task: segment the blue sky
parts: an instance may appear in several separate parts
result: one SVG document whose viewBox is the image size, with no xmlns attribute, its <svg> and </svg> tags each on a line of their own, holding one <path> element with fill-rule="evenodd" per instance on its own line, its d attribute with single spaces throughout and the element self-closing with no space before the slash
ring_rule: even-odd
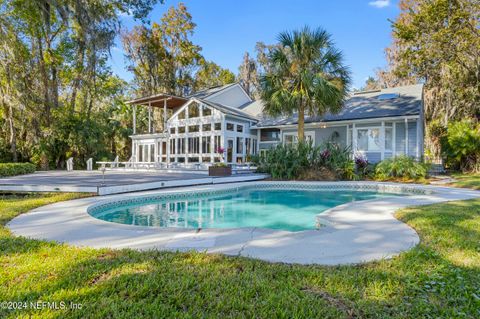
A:
<svg viewBox="0 0 480 319">
<path fill-rule="evenodd" d="M 393 20 L 399 13 L 397 1 L 389 0 L 281 0 L 195 0 L 173 1 L 166 0 L 164 4 L 156 5 L 149 17 L 150 21 L 158 21 L 168 8 L 182 1 L 186 5 L 197 27 L 193 38 L 194 42 L 202 47 L 202 53 L 206 59 L 211 60 L 237 74 L 245 50 L 253 53 L 255 42 L 275 43 L 278 33 L 285 30 L 298 29 L 305 25 L 312 27 L 321 26 L 332 34 L 337 47 L 343 51 L 353 76 L 353 87 L 361 87 L 368 76 L 374 74 L 375 68 L 385 66 L 384 48 L 390 44 L 391 25 L 388 19 Z M 125 62 L 119 39 L 117 39 L 117 47 L 112 50 L 111 66 L 114 72 L 126 80 L 131 80 L 132 76 L 125 68 Z M 138 23 L 128 16 L 123 16 L 122 20 L 123 26 L 129 28 Z"/>
</svg>

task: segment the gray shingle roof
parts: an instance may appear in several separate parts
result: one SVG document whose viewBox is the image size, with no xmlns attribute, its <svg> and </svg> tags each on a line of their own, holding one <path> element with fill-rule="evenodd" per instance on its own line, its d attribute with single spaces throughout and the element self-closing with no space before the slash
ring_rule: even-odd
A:
<svg viewBox="0 0 480 319">
<path fill-rule="evenodd" d="M 336 121 L 390 117 L 414 115 L 419 115 L 422 108 L 422 100 L 423 84 L 413 85 L 368 92 L 361 92 L 353 95 L 346 101 L 345 106 L 338 114 L 327 114 L 323 116 L 305 116 L 305 123 Z M 296 124 L 298 119 L 297 114 L 291 116 L 269 117 L 265 116 L 255 125 L 259 127 L 276 126 Z M 392 94 L 397 97 L 384 99 L 378 97 L 386 94 Z"/>
<path fill-rule="evenodd" d="M 195 97 L 200 99 L 204 99 L 210 96 L 227 88 L 236 84 L 238 83 L 231 83 L 226 85 L 220 86 L 212 87 L 204 90 L 198 91 L 186 97 L 188 98 Z"/>
<path fill-rule="evenodd" d="M 231 115 L 238 116 L 251 120 L 259 121 L 257 120 L 259 119 L 237 108 L 230 107 L 219 103 L 201 99 L 197 98 L 199 101 L 216 109 L 217 109 L 225 114 L 229 114 Z"/>
</svg>

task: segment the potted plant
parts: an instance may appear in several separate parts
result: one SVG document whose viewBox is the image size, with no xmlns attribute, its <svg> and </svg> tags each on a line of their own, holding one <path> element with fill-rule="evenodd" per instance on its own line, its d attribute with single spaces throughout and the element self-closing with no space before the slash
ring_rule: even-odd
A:
<svg viewBox="0 0 480 319">
<path fill-rule="evenodd" d="M 225 163 L 223 161 L 224 149 L 220 147 L 217 149 L 217 153 L 219 153 L 221 157 L 221 162 L 213 164 L 213 165 L 209 167 L 209 176 L 230 176 L 232 173 L 232 168 Z"/>
</svg>

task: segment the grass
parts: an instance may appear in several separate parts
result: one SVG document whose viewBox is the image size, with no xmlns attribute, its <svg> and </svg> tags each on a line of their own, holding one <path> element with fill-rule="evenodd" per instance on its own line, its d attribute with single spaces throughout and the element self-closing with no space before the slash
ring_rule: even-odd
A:
<svg viewBox="0 0 480 319">
<path fill-rule="evenodd" d="M 452 186 L 466 188 L 470 188 L 480 190 L 480 174 L 468 173 L 470 174 L 463 174 L 457 173 L 459 174 L 453 174 L 453 176 L 457 181 L 453 183 L 452 182 Z"/>
<path fill-rule="evenodd" d="M 129 250 L 99 250 L 73 247 L 49 242 L 13 237 L 3 225 L 11 218 L 34 207 L 61 200 L 72 198 L 78 195 L 31 195 L 24 198 L 4 197 L 0 204 L 0 301 L 26 301 L 71 302 L 83 304 L 80 310 L 11 310 L 0 309 L 0 318 L 108 318 L 161 317 L 183 318 L 203 317 L 292 318 L 480 318 L 480 200 L 463 201 L 402 210 L 397 216 L 416 229 L 421 237 L 421 244 L 395 258 L 361 265 L 332 267 L 273 264 L 244 258 L 198 253 L 140 252 Z"/>
</svg>

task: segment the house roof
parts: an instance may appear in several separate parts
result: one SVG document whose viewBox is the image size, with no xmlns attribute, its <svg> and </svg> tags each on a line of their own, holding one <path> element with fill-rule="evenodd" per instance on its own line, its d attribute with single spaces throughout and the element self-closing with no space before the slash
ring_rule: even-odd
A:
<svg viewBox="0 0 480 319">
<path fill-rule="evenodd" d="M 335 114 L 329 113 L 323 116 L 305 116 L 305 123 L 354 120 L 359 119 L 367 119 L 402 116 L 417 115 L 421 114 L 423 94 L 423 84 L 414 85 L 364 92 L 359 92 L 355 93 L 345 102 L 345 106 L 339 113 Z M 256 127 L 266 127 L 298 124 L 298 117 L 296 113 L 290 116 L 269 117 L 265 115 L 256 125 Z"/>
<path fill-rule="evenodd" d="M 201 99 L 197 98 L 195 98 L 199 101 L 216 109 L 226 114 L 243 117 L 244 118 L 251 120 L 258 121 L 258 118 L 252 115 L 237 108 L 230 107 L 219 103 Z"/>
<path fill-rule="evenodd" d="M 217 86 L 213 87 L 199 91 L 196 92 L 186 97 L 189 97 L 187 98 L 195 97 L 200 99 L 204 99 L 216 93 L 226 89 L 237 84 L 235 81 L 234 83 L 226 84 L 227 85 Z"/>
<path fill-rule="evenodd" d="M 185 103 L 188 99 L 181 97 L 176 96 L 167 94 L 158 94 L 150 96 L 134 99 L 126 102 L 127 104 L 134 105 L 139 105 L 157 107 L 163 107 L 166 100 L 166 106 L 170 109 L 174 109 L 179 107 Z"/>
</svg>

